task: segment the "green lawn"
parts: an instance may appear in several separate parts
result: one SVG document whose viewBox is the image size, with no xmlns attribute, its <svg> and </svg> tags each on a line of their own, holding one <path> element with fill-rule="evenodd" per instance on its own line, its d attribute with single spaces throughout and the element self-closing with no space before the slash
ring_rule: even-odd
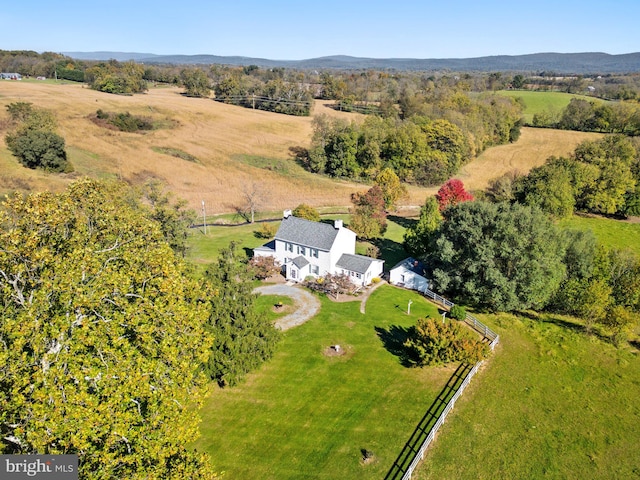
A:
<svg viewBox="0 0 640 480">
<path fill-rule="evenodd" d="M 522 98 L 525 104 L 524 117 L 526 122 L 531 122 L 535 114 L 546 112 L 560 113 L 569 103 L 572 98 L 576 98 L 599 102 L 604 101 L 597 98 L 560 92 L 529 91 L 527 90 L 503 90 L 496 93 L 514 98 Z"/>
<path fill-rule="evenodd" d="M 250 250 L 264 244 L 267 240 L 256 237 L 255 232 L 260 229 L 261 223 L 255 223 L 236 226 L 214 225 L 208 225 L 206 236 L 203 227 L 193 228 L 189 230 L 187 260 L 194 265 L 198 270 L 202 270 L 209 264 L 217 260 L 219 252 L 233 241 L 238 242 L 240 249 L 244 249 L 248 256 L 250 256 Z M 275 225 L 279 225 L 279 222 L 269 222 Z"/>
<path fill-rule="evenodd" d="M 334 303 L 324 299 L 321 313 L 306 324 L 286 332 L 274 358 L 237 387 L 221 390 L 216 388 L 202 412 L 202 437 L 196 446 L 209 452 L 218 471 L 225 471 L 227 479 L 383 478 L 424 414 L 455 369 L 409 369 L 402 366 L 392 348 L 386 349 L 375 327 L 387 332 L 395 324 L 395 339 L 419 317 L 437 314 L 436 308 L 414 293 L 383 285 L 370 297 L 366 315 L 359 314 L 358 303 Z M 640 431 L 636 424 L 640 415 L 640 359 L 637 342 L 619 350 L 597 338 L 585 335 L 571 319 L 546 317 L 536 320 L 520 316 L 478 316 L 502 336 L 498 349 L 457 404 L 413 479 L 576 478 L 640 478 Z M 190 260 L 202 263 L 215 259 L 218 251 L 233 239 L 250 249 L 265 242 L 253 236 L 256 224 L 237 227 L 209 227 L 206 238 L 201 230 L 192 232 Z M 640 225 L 611 220 L 576 216 L 561 222 L 563 227 L 591 229 L 604 244 L 639 251 Z M 393 218 L 382 246 L 388 269 L 399 252 L 406 220 Z M 323 348 L 338 343 L 348 350 L 344 357 L 324 357 Z M 278 314 L 269 310 L 281 298 L 268 296 L 257 303 L 275 319 Z M 361 461 L 361 449 L 373 451 L 376 461 L 364 466 Z M 409 299 L 413 300 L 411 317 L 404 313 Z M 358 244 L 360 254 L 367 245 Z"/>
<path fill-rule="evenodd" d="M 538 320 L 502 315 L 480 318 L 500 333 L 501 341 L 496 353 L 480 376 L 463 395 L 413 479 L 417 480 L 438 479 L 540 479 L 544 478 L 627 479 L 640 477 L 640 431 L 638 424 L 640 413 L 640 356 L 637 348 L 629 346 L 618 350 L 611 345 L 572 329 L 565 319 L 545 318 Z"/>
<path fill-rule="evenodd" d="M 384 477 L 417 424 L 452 374 L 454 368 L 411 369 L 401 365 L 398 357 L 385 348 L 378 331 L 392 344 L 402 333 L 402 328 L 412 325 L 419 317 L 438 315 L 437 309 L 418 294 L 384 285 L 374 291 L 368 302 L 366 315 L 359 314 L 359 302 L 335 303 L 323 298 L 321 313 L 307 323 L 286 332 L 275 356 L 238 387 L 215 390 L 202 411 L 202 436 L 196 446 L 210 453 L 217 471 L 225 471 L 226 479 L 380 479 Z M 347 354 L 337 357 L 324 356 L 323 350 L 333 344 L 340 344 Z M 376 460 L 366 466 L 361 463 L 362 449 L 373 451 Z M 409 299 L 413 300 L 410 316 L 405 313 Z M 401 327 L 386 334 L 392 326 Z"/>
<path fill-rule="evenodd" d="M 271 321 L 275 321 L 279 318 L 292 312 L 294 307 L 294 303 L 292 298 L 287 296 L 273 295 L 260 295 L 256 301 L 256 311 L 266 314 L 267 318 Z M 276 311 L 274 307 L 278 304 L 282 304 L 281 311 Z"/>
<path fill-rule="evenodd" d="M 622 249 L 630 249 L 640 256 L 640 223 L 631 223 L 599 217 L 587 217 L 575 215 L 559 222 L 562 227 L 580 230 L 592 230 L 598 241 L 607 246 Z"/>
</svg>

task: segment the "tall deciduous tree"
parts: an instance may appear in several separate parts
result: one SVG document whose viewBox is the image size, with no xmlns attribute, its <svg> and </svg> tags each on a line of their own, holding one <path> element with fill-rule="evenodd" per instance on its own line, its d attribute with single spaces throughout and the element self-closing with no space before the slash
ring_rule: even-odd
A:
<svg viewBox="0 0 640 480">
<path fill-rule="evenodd" d="M 212 90 L 209 78 L 208 78 L 206 73 L 200 68 L 188 68 L 182 70 L 180 76 L 183 86 L 184 86 L 186 95 L 196 97 L 208 97 Z"/>
<path fill-rule="evenodd" d="M 186 275 L 184 265 L 175 257 L 158 228 L 137 207 L 132 207 L 122 185 L 106 185 L 89 180 L 74 183 L 60 195 L 46 193 L 8 199 L 0 211 L 0 367 L 0 453 L 79 454 L 81 478 L 135 478 L 154 479 L 212 478 L 208 458 L 185 448 L 197 435 L 199 420 L 197 410 L 206 392 L 206 378 L 198 371 L 212 342 L 202 327 L 208 313 L 197 283 Z"/>
<path fill-rule="evenodd" d="M 320 222 L 320 215 L 316 209 L 304 203 L 299 205 L 293 210 L 292 214 L 296 217 L 306 219 L 311 221 Z"/>
<path fill-rule="evenodd" d="M 572 215 L 574 212 L 576 202 L 571 174 L 568 168 L 563 165 L 556 163 L 545 163 L 547 164 L 532 169 L 527 176 L 522 178 L 520 182 L 521 190 L 522 202 L 527 205 L 539 207 L 543 211 L 560 218 Z"/>
<path fill-rule="evenodd" d="M 463 202 L 471 201 L 475 198 L 464 189 L 464 183 L 458 179 L 450 179 L 439 189 L 436 195 L 440 210 L 443 211 L 448 208 Z"/>
<path fill-rule="evenodd" d="M 407 196 L 407 191 L 405 186 L 401 182 L 399 178 L 391 168 L 385 168 L 375 177 L 375 184 L 379 186 L 382 190 L 385 208 L 386 210 L 394 209 L 399 201 Z"/>
<path fill-rule="evenodd" d="M 367 239 L 375 239 L 383 236 L 387 227 L 385 206 L 383 192 L 381 188 L 376 185 L 368 190 L 366 193 L 353 193 L 351 200 L 354 206 L 351 210 L 352 216 L 349 226 L 360 238 Z"/>
<path fill-rule="evenodd" d="M 420 217 L 416 223 L 407 228 L 404 237 L 404 245 L 406 250 L 412 255 L 418 258 L 423 258 L 428 252 L 434 235 L 443 219 L 435 196 L 428 196 L 420 211 Z"/>
<path fill-rule="evenodd" d="M 428 272 L 439 290 L 449 293 L 470 303 L 501 311 L 544 307 L 565 276 L 563 260 L 565 242 L 546 214 L 536 209 L 515 204 L 493 204 L 482 202 L 466 202 L 443 211 L 445 219 L 435 235 L 434 248 L 427 255 Z"/>
</svg>

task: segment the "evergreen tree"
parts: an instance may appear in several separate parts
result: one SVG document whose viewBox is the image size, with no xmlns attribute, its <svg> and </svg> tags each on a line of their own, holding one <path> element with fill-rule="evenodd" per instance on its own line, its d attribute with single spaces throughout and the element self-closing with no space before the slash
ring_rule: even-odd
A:
<svg viewBox="0 0 640 480">
<path fill-rule="evenodd" d="M 229 246 L 221 251 L 217 264 L 211 265 L 207 270 L 204 277 L 209 289 L 211 314 L 205 326 L 214 338 L 214 343 L 205 366 L 206 373 L 221 385 L 235 385 L 249 372 L 255 369 L 272 356 L 279 338 L 279 333 L 265 315 L 257 312 L 254 305 L 258 294 L 253 294 L 252 274 L 238 250 L 236 243 L 232 242 Z"/>
</svg>

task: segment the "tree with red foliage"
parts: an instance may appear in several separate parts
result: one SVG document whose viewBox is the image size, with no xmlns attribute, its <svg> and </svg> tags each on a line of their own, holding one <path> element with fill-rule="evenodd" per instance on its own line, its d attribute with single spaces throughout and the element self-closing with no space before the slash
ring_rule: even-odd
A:
<svg viewBox="0 0 640 480">
<path fill-rule="evenodd" d="M 444 211 L 448 207 L 456 205 L 463 202 L 474 200 L 474 197 L 464 189 L 463 182 L 457 179 L 450 179 L 439 189 L 436 195 L 438 202 L 440 211 Z"/>
<path fill-rule="evenodd" d="M 384 234 L 387 227 L 384 194 L 382 189 L 379 185 L 375 185 L 365 193 L 352 193 L 351 200 L 354 206 L 351 210 L 352 216 L 349 226 L 360 238 L 367 239 L 381 238 Z"/>
</svg>

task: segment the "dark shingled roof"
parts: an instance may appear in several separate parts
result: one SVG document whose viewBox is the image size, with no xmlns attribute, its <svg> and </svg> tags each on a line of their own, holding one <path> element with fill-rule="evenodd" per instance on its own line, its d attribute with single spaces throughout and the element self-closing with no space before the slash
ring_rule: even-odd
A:
<svg viewBox="0 0 640 480">
<path fill-rule="evenodd" d="M 275 238 L 279 240 L 326 251 L 330 250 L 336 238 L 338 231 L 334 226 L 324 223 L 316 222 L 298 218 L 291 215 L 283 220 L 276 234 Z"/>
<path fill-rule="evenodd" d="M 394 269 L 398 267 L 402 266 L 408 270 L 423 276 L 425 275 L 425 269 L 426 267 L 424 263 L 411 257 L 408 257 L 397 264 L 392 268 Z"/>
<path fill-rule="evenodd" d="M 266 252 L 270 253 L 275 254 L 275 241 L 273 240 L 260 247 L 255 248 L 254 251 Z"/>
<path fill-rule="evenodd" d="M 347 270 L 363 274 L 367 271 L 370 266 L 376 259 L 360 255 L 355 254 L 343 254 L 337 262 L 336 266 Z"/>
<path fill-rule="evenodd" d="M 302 256 L 295 257 L 292 261 L 293 264 L 300 269 L 304 268 L 305 266 L 309 265 L 310 262 L 307 260 Z"/>
</svg>

